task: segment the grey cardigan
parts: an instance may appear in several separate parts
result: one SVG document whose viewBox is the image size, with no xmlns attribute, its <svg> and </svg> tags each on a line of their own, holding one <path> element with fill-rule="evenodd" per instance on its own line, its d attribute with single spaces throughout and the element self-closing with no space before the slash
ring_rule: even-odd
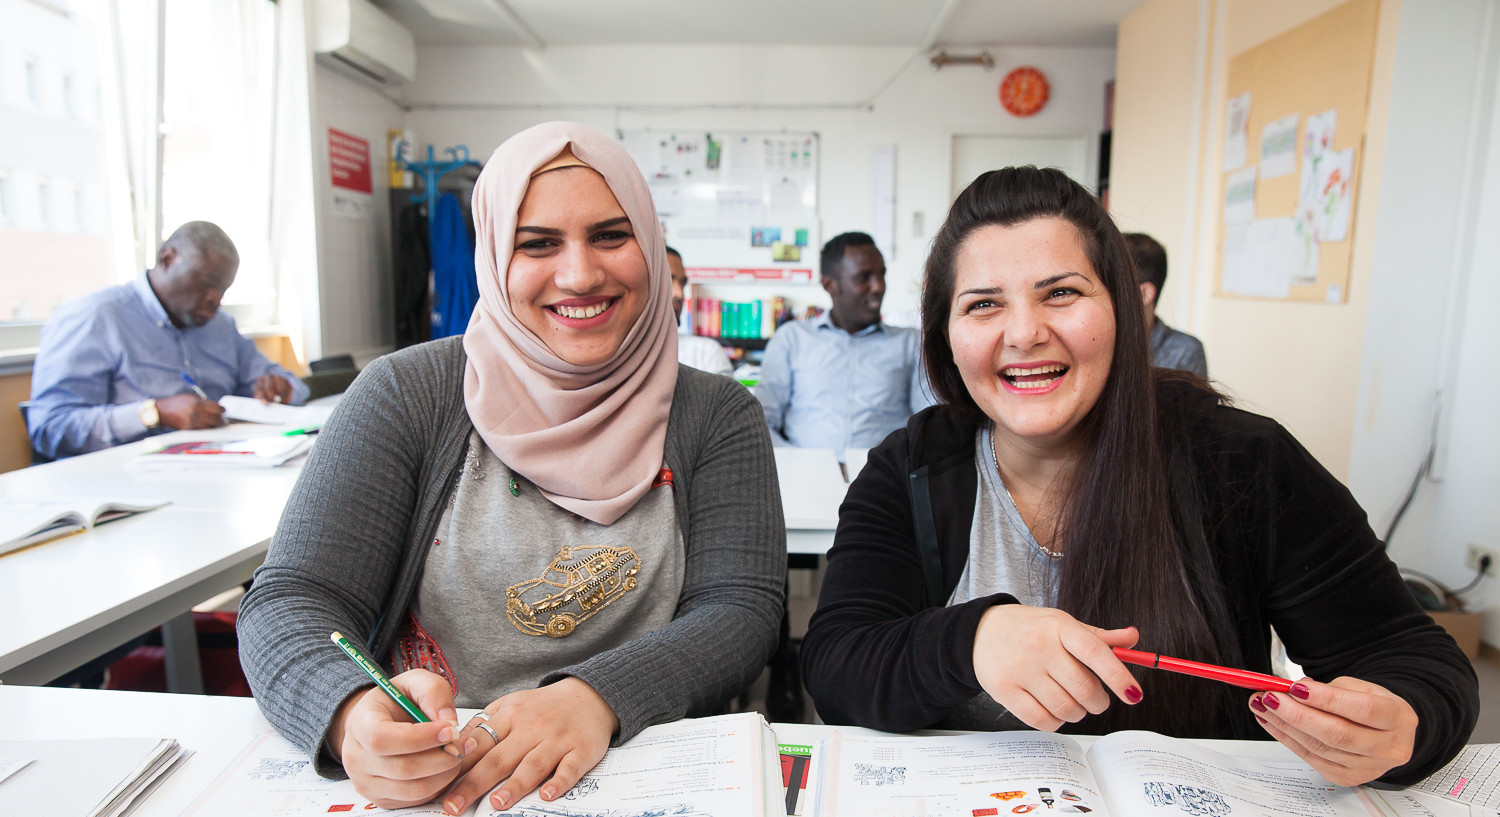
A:
<svg viewBox="0 0 1500 817">
<path fill-rule="evenodd" d="M 267 556 L 240 608 L 238 631 L 242 665 L 263 713 L 282 734 L 317 759 L 320 774 L 340 777 L 344 772 L 319 751 L 336 710 L 351 693 L 371 683 L 329 640 L 329 632 L 339 629 L 388 669 L 391 643 L 414 596 L 443 505 L 457 484 L 472 427 L 462 396 L 466 355 L 457 336 L 401 350 L 375 361 L 362 372 L 327 423 L 290 497 Z M 776 645 L 783 601 L 785 533 L 771 443 L 758 403 L 744 388 L 730 379 L 679 366 L 665 446 L 665 462 L 674 474 L 674 502 L 685 549 L 684 583 L 672 623 L 577 665 L 558 668 L 544 683 L 573 675 L 591 684 L 620 718 L 618 744 L 649 725 L 715 711 L 753 681 Z"/>
</svg>

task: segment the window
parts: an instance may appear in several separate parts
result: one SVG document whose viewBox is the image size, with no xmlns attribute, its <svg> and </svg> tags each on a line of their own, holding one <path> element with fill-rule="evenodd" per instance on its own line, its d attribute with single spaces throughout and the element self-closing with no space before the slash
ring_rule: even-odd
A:
<svg viewBox="0 0 1500 817">
<path fill-rule="evenodd" d="M 225 297 L 225 304 L 241 306 L 271 305 L 276 295 L 269 243 L 275 76 L 275 4 L 267 0 L 167 0 L 165 63 L 163 99 L 162 238 L 187 221 L 206 220 L 220 225 L 236 244 L 241 261 L 236 281 Z"/>
<path fill-rule="evenodd" d="M 76 115 L 85 89 L 97 87 L 102 68 L 109 58 L 104 0 L 77 0 L 67 3 L 14 2 L 5 4 L 6 22 L 0 29 L 0 50 L 10 58 L 4 68 L 12 87 L 0 97 L 0 128 L 6 148 L 6 169 L 0 173 L 0 258 L 5 258 L 6 274 L 0 278 L 0 350 L 34 346 L 40 325 L 59 303 L 116 282 L 110 218 L 89 218 L 88 199 L 97 190 L 103 215 L 111 192 L 121 196 L 122 208 L 127 208 L 123 187 L 111 186 L 105 123 L 97 117 L 86 119 Z"/>
<path fill-rule="evenodd" d="M 62 106 L 64 114 L 72 118 L 80 118 L 77 102 L 74 77 L 70 74 L 64 73 L 61 78 Z"/>
<path fill-rule="evenodd" d="M 51 231 L 56 229 L 56 218 L 51 181 L 45 178 L 37 178 L 35 186 L 37 224 L 41 230 Z"/>
<path fill-rule="evenodd" d="M 8 16 L 0 31 L 0 56 L 10 54 L 9 68 L 0 65 L 0 125 L 10 166 L 0 171 L 0 257 L 15 274 L 0 275 L 0 351 L 35 346 L 40 326 L 59 303 L 134 277 L 151 264 L 161 240 L 186 220 L 209 220 L 226 229 L 242 255 L 240 273 L 225 300 L 243 324 L 275 321 L 276 281 L 269 248 L 275 79 L 276 3 L 272 0 L 82 0 L 5 3 Z"/>
<path fill-rule="evenodd" d="M 9 170 L 0 170 L 0 227 L 9 227 L 14 223 L 12 197 L 12 185 Z"/>
<path fill-rule="evenodd" d="M 41 70 L 39 59 L 35 56 L 28 56 L 25 61 L 24 68 L 25 85 L 28 99 L 34 107 L 40 109 L 44 107 Z"/>
</svg>

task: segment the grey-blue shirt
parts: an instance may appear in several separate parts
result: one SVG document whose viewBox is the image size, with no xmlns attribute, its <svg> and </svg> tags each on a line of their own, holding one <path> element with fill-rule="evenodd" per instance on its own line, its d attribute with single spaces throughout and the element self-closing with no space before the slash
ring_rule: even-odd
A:
<svg viewBox="0 0 1500 817">
<path fill-rule="evenodd" d="M 1207 378 L 1206 356 L 1201 341 L 1192 335 L 1174 329 L 1157 317 L 1152 329 L 1150 339 L 1153 366 L 1190 371 Z"/>
<path fill-rule="evenodd" d="M 293 404 L 307 400 L 309 388 L 287 370 L 261 355 L 253 341 L 239 334 L 234 319 L 222 310 L 203 326 L 179 329 L 174 326 L 143 274 L 130 283 L 111 287 L 61 305 L 41 332 L 40 347 L 33 368 L 28 431 L 33 448 L 50 457 L 72 456 L 141 439 L 150 432 L 138 417 L 140 402 L 148 398 L 164 398 L 191 390 L 181 375 L 189 374 L 213 401 L 227 394 L 253 396 L 254 381 L 264 374 L 278 374 L 293 385 Z"/>
<path fill-rule="evenodd" d="M 814 319 L 787 323 L 778 328 L 766 347 L 759 384 L 753 390 L 761 404 L 775 444 L 834 449 L 872 448 L 891 432 L 904 425 L 910 416 L 935 402 L 920 363 L 918 331 L 875 323 L 852 335 L 832 323 L 828 312 Z"/>
</svg>

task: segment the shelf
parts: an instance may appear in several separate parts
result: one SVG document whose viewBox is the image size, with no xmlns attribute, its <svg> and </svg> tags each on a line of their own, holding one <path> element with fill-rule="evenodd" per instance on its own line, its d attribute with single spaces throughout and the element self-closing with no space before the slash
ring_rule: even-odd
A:
<svg viewBox="0 0 1500 817">
<path fill-rule="evenodd" d="M 743 348 L 744 349 L 754 351 L 764 350 L 768 342 L 769 338 L 734 338 L 718 337 L 712 339 L 724 346 Z"/>
</svg>

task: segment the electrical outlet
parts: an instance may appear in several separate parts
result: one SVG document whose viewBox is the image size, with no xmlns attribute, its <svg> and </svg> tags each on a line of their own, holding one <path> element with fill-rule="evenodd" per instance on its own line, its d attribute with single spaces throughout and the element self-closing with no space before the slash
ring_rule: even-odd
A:
<svg viewBox="0 0 1500 817">
<path fill-rule="evenodd" d="M 1489 565 L 1484 575 L 1493 577 L 1500 574 L 1500 553 L 1475 543 L 1469 543 L 1467 552 L 1466 565 L 1469 569 L 1478 571 L 1480 567 L 1480 562 L 1483 557 L 1489 557 Z"/>
</svg>

